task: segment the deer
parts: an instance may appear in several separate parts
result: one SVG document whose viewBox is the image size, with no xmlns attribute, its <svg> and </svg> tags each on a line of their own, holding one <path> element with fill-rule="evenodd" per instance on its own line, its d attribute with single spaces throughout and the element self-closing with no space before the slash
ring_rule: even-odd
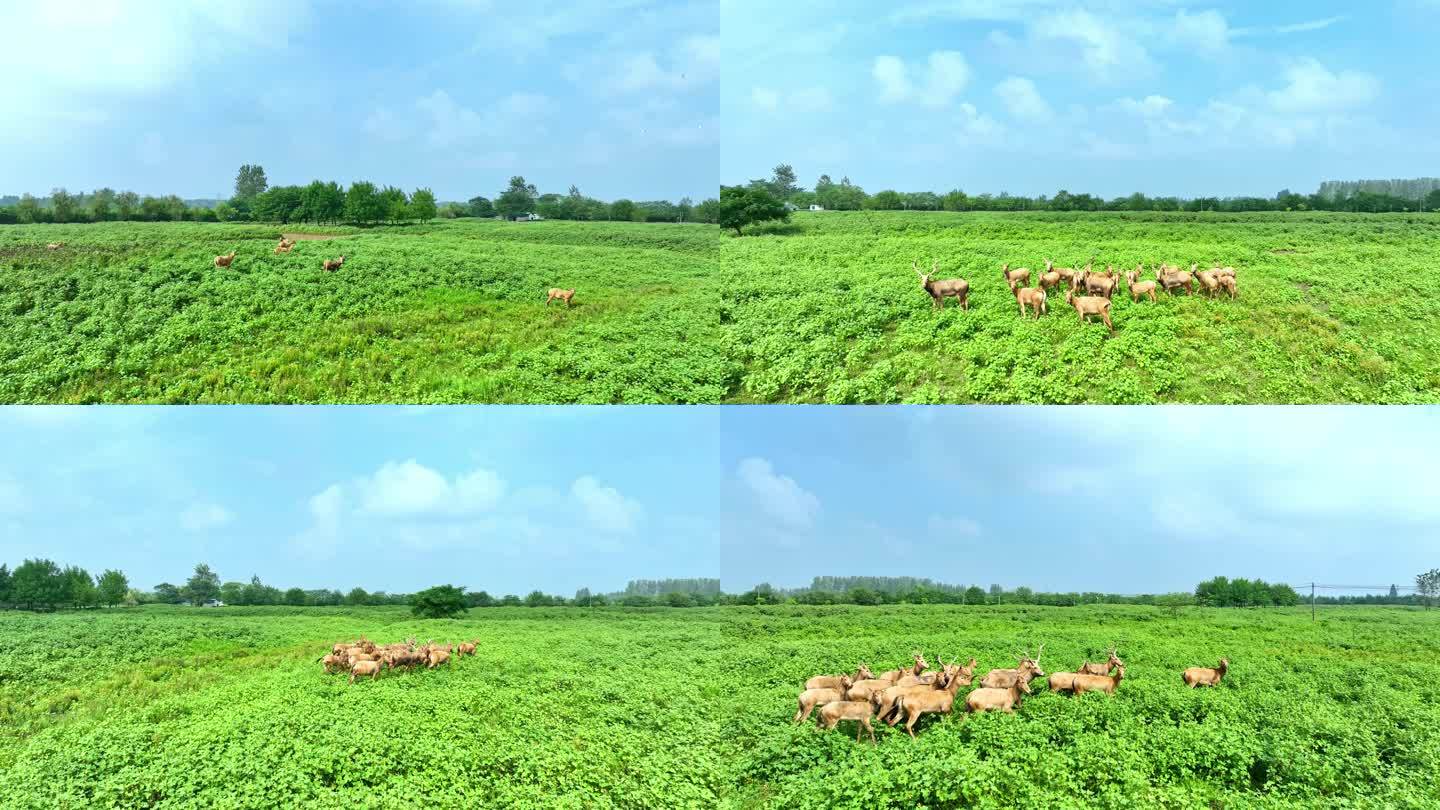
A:
<svg viewBox="0 0 1440 810">
<path fill-rule="evenodd" d="M 1217 686 L 1228 671 L 1229 662 L 1227 658 L 1221 658 L 1217 668 L 1199 667 L 1186 668 L 1182 675 L 1182 679 L 1187 687 L 1192 688 L 1199 686 Z"/>
<path fill-rule="evenodd" d="M 334 260 L 326 259 L 322 261 L 322 266 L 325 271 L 329 272 L 333 272 L 341 268 L 345 261 L 346 256 L 342 255 Z"/>
<path fill-rule="evenodd" d="M 288 240 L 282 236 L 279 243 L 274 250 L 274 255 L 291 252 L 296 242 Z"/>
<path fill-rule="evenodd" d="M 47 250 L 51 250 L 52 251 L 60 249 L 64 246 L 64 242 L 53 242 L 46 245 Z"/>
<path fill-rule="evenodd" d="M 913 667 L 887 671 L 880 674 L 878 679 L 888 680 L 893 684 L 906 674 L 919 675 L 929 666 L 920 651 L 912 653 L 914 660 Z"/>
<path fill-rule="evenodd" d="M 1193 277 L 1191 273 L 1174 266 L 1162 265 L 1156 271 L 1156 279 L 1167 293 L 1173 294 L 1174 290 L 1184 287 L 1188 293 L 1193 293 Z"/>
<path fill-rule="evenodd" d="M 380 670 L 380 663 L 373 660 L 359 661 L 352 665 L 349 679 L 349 683 L 353 684 L 357 676 L 361 677 L 369 675 L 373 681 L 378 677 Z"/>
<path fill-rule="evenodd" d="M 214 266 L 217 268 L 226 268 L 230 267 L 236 255 L 236 251 L 232 249 L 231 253 L 227 255 L 216 256 L 214 259 Z"/>
<path fill-rule="evenodd" d="M 1026 309 L 1029 305 L 1037 320 L 1042 312 L 1048 314 L 1047 298 L 1045 290 L 1040 287 L 1024 287 L 1017 281 L 1010 281 L 1010 287 L 1019 307 L 1022 318 L 1026 317 Z"/>
<path fill-rule="evenodd" d="M 1233 274 L 1226 276 L 1218 276 L 1217 280 L 1224 291 L 1228 293 L 1230 299 L 1235 300 L 1237 293 L 1236 278 Z"/>
<path fill-rule="evenodd" d="M 1033 659 L 1025 651 L 1020 653 L 1021 660 L 1019 666 L 1013 669 L 996 669 L 989 672 L 981 679 L 981 686 L 988 688 L 1002 688 L 1007 687 L 1019 680 L 1029 681 L 1045 675 L 1038 662 L 1043 652 L 1043 643 Z"/>
<path fill-rule="evenodd" d="M 1127 272 L 1127 288 L 1133 303 L 1138 303 L 1141 298 L 1147 296 L 1153 302 L 1157 302 L 1156 289 L 1156 281 L 1137 281 L 1139 270 Z"/>
<path fill-rule="evenodd" d="M 872 744 L 876 744 L 876 740 L 871 722 L 873 717 L 873 708 L 868 700 L 843 700 L 825 704 L 820 710 L 818 725 L 825 730 L 834 729 L 841 720 L 858 720 L 856 742 L 860 742 L 862 731 L 869 733 Z"/>
<path fill-rule="evenodd" d="M 1069 286 L 1073 287 L 1076 269 L 1067 267 L 1054 267 L 1053 262 L 1049 259 L 1045 259 L 1045 274 L 1054 273 Z"/>
<path fill-rule="evenodd" d="M 1220 284 L 1218 276 L 1211 271 L 1207 270 L 1202 271 L 1198 270 L 1198 264 L 1192 264 L 1190 272 L 1193 277 L 1198 281 L 1204 293 L 1209 297 L 1213 297 L 1220 291 Z"/>
<path fill-rule="evenodd" d="M 1116 647 L 1112 645 L 1108 653 L 1108 661 L 1101 663 L 1090 663 L 1088 660 L 1084 662 L 1078 672 L 1082 674 L 1104 675 L 1108 675 L 1110 671 L 1116 667 L 1123 665 L 1123 662 L 1118 658 Z"/>
<path fill-rule="evenodd" d="M 813 711 L 816 707 L 839 701 L 843 701 L 852 684 L 850 676 L 841 676 L 841 680 L 838 688 L 829 688 L 807 689 L 798 695 L 798 707 L 793 722 L 798 724 L 804 721 Z"/>
<path fill-rule="evenodd" d="M 1026 268 L 1018 268 L 1011 270 L 1008 262 L 1002 265 L 1002 278 L 1009 284 L 1013 284 L 1018 282 L 1022 284 L 1028 284 L 1030 279 L 1031 273 L 1030 269 Z"/>
<path fill-rule="evenodd" d="M 575 288 L 567 290 L 558 288 L 550 288 L 547 294 L 546 307 L 553 300 L 562 300 L 567 308 L 569 307 L 572 299 L 575 292 Z"/>
<path fill-rule="evenodd" d="M 921 273 L 918 269 L 918 261 L 912 263 L 912 268 L 920 279 L 922 288 L 932 297 L 932 309 L 937 308 L 944 309 L 944 297 L 952 297 L 956 298 L 962 309 L 968 311 L 968 304 L 969 282 L 960 278 L 937 280 L 932 280 L 934 275 L 938 274 L 938 261 L 932 260 L 932 272 L 928 274 Z"/>
<path fill-rule="evenodd" d="M 1000 710 L 1010 714 L 1021 701 L 1021 696 L 1033 694 L 1026 680 L 1019 680 L 1007 687 L 984 687 L 971 691 L 966 698 L 966 712 L 978 712 Z"/>
<path fill-rule="evenodd" d="M 1051 290 L 1058 286 L 1062 280 L 1061 274 L 1057 271 L 1052 271 L 1048 270 L 1038 275 L 1037 280 L 1037 286 L 1047 291 Z"/>
<path fill-rule="evenodd" d="M 1114 329 L 1110 314 L 1111 302 L 1109 298 L 1086 296 L 1074 296 L 1073 290 L 1066 293 L 1066 303 L 1072 305 L 1076 310 L 1081 322 L 1084 323 L 1090 315 L 1098 315 L 1113 335 Z"/>
<path fill-rule="evenodd" d="M 1089 271 L 1088 266 L 1084 274 L 1083 288 L 1090 293 L 1097 293 L 1107 299 L 1111 298 L 1117 283 L 1112 270 L 1108 269 L 1103 273 Z"/>
<path fill-rule="evenodd" d="M 877 718 L 888 723 L 893 728 L 904 716 L 900 709 L 900 701 L 904 696 L 943 688 L 948 682 L 949 671 L 942 671 L 934 681 L 926 683 L 918 683 L 902 686 L 898 685 L 884 690 L 872 692 L 870 699 Z"/>
<path fill-rule="evenodd" d="M 1048 680 L 1050 690 L 1058 693 L 1067 691 L 1077 695 L 1093 691 L 1112 694 L 1126 674 L 1124 665 L 1120 664 L 1116 667 L 1114 676 L 1103 674 L 1088 674 L 1084 672 L 1070 673 L 1053 673 Z"/>
<path fill-rule="evenodd" d="M 943 675 L 932 689 L 920 692 L 912 692 L 901 695 L 897 701 L 896 709 L 906 716 L 906 732 L 915 740 L 914 727 L 922 715 L 928 713 L 948 713 L 952 711 L 957 690 L 963 679 L 952 671 Z"/>
<path fill-rule="evenodd" d="M 1234 278 L 1236 274 L 1235 268 L 1228 266 L 1220 266 L 1217 262 L 1216 265 L 1211 268 L 1211 272 L 1215 273 L 1216 277 L 1223 277 L 1227 276 Z"/>
<path fill-rule="evenodd" d="M 860 662 L 854 676 L 838 675 L 820 675 L 809 678 L 805 683 L 805 689 L 839 688 L 842 678 L 850 678 L 853 683 L 868 679 L 875 679 L 874 675 L 865 663 Z"/>
</svg>

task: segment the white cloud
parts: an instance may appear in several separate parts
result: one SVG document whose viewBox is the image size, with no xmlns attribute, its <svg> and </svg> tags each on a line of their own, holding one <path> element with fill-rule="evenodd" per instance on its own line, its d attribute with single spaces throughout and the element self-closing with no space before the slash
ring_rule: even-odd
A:
<svg viewBox="0 0 1440 810">
<path fill-rule="evenodd" d="M 1376 98 L 1380 91 L 1380 82 L 1374 75 L 1357 71 L 1344 71 L 1333 73 L 1311 57 L 1294 63 L 1286 67 L 1284 74 L 1287 84 L 1281 89 L 1268 94 L 1269 103 L 1277 111 L 1284 113 L 1304 113 L 1343 110 L 1365 105 Z"/>
<path fill-rule="evenodd" d="M 1163 118 L 1174 105 L 1174 101 L 1166 97 L 1157 95 L 1149 95 L 1142 99 L 1126 98 L 1118 99 L 1113 106 L 1121 111 L 1145 118 Z"/>
<path fill-rule="evenodd" d="M 1219 11 L 1211 10 L 1192 13 L 1182 9 L 1175 14 L 1173 35 L 1177 43 L 1191 50 L 1212 56 L 1220 55 L 1229 48 L 1231 32 L 1225 17 Z"/>
<path fill-rule="evenodd" d="M 478 469 L 458 477 L 452 482 L 438 472 L 411 459 L 403 462 L 386 462 L 373 475 L 358 480 L 355 485 L 363 513 L 381 516 L 409 516 L 427 514 L 476 512 L 493 508 L 505 493 L 505 482 L 493 471 Z"/>
<path fill-rule="evenodd" d="M 820 502 L 816 496 L 803 488 L 792 478 L 776 473 L 771 463 L 767 459 L 751 457 L 740 462 L 737 472 L 740 481 L 748 488 L 763 512 L 791 529 L 806 530 L 812 528 L 820 510 Z"/>
<path fill-rule="evenodd" d="M 1014 118 L 1034 122 L 1049 120 L 1054 112 L 1040 95 L 1033 81 L 1029 79 L 1017 77 L 1009 77 L 998 84 L 994 91 Z"/>
<path fill-rule="evenodd" d="M 916 71 L 920 75 L 912 81 L 911 70 L 899 57 L 884 55 L 875 58 L 871 71 L 880 88 L 880 100 L 887 103 L 914 102 L 934 108 L 948 106 L 963 90 L 970 80 L 970 68 L 963 55 L 955 51 L 937 51 L 930 54 L 925 67 Z"/>
<path fill-rule="evenodd" d="M 234 515 L 221 505 L 208 502 L 194 503 L 184 510 L 179 517 L 181 528 L 191 532 L 203 532 L 222 527 L 232 522 Z"/>
<path fill-rule="evenodd" d="M 1123 75 L 1131 75 L 1150 68 L 1149 55 L 1143 46 L 1123 35 L 1118 27 L 1089 12 L 1081 10 L 1068 10 L 1042 16 L 1034 22 L 1030 30 L 1035 39 L 1073 43 L 1078 48 L 1082 63 L 1096 77 L 1103 80 L 1112 80 Z"/>
<path fill-rule="evenodd" d="M 483 114 L 458 103 L 444 89 L 437 89 L 429 95 L 416 100 L 414 107 L 429 118 L 422 129 L 430 146 L 447 147 L 463 141 L 501 136 L 513 133 L 522 128 L 532 133 L 544 131 L 541 119 L 550 107 L 550 100 L 544 95 L 521 92 L 512 93 L 487 105 Z"/>
<path fill-rule="evenodd" d="M 334 484 L 309 499 L 307 505 L 311 520 L 310 526 L 298 534 L 293 541 L 296 547 L 305 555 L 317 558 L 333 557 L 341 542 L 341 525 L 345 503 L 344 489 L 340 484 Z"/>
<path fill-rule="evenodd" d="M 765 88 L 757 87 L 752 89 L 751 97 L 754 104 L 762 109 L 773 110 L 779 106 L 780 100 L 780 95 L 777 91 Z"/>
<path fill-rule="evenodd" d="M 982 146 L 999 144 L 1005 128 L 992 117 L 979 112 L 975 106 L 967 103 L 963 103 L 958 106 L 959 113 L 956 124 L 957 140 L 961 145 L 972 146 Z"/>
<path fill-rule="evenodd" d="M 1348 16 L 1340 15 L 1292 24 L 1278 26 L 1273 30 L 1279 34 L 1301 33 L 1324 29 L 1348 19 Z"/>
<path fill-rule="evenodd" d="M 643 509 L 638 502 L 625 496 L 617 490 L 603 485 L 592 476 L 583 476 L 572 483 L 571 494 L 579 503 L 590 525 L 603 531 L 617 533 L 633 532 L 643 516 Z"/>
<path fill-rule="evenodd" d="M 832 98 L 829 90 L 823 87 L 814 86 L 785 91 L 779 91 L 762 87 L 752 88 L 751 101 L 758 108 L 769 111 L 777 111 L 807 113 L 821 112 L 830 108 L 832 104 Z"/>
</svg>

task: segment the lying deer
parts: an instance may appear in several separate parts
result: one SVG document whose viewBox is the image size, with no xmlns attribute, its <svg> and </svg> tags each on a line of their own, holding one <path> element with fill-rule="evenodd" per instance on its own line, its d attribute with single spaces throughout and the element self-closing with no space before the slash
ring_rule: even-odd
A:
<svg viewBox="0 0 1440 810">
<path fill-rule="evenodd" d="M 556 288 L 552 288 L 548 290 L 546 303 L 547 307 L 552 300 L 562 300 L 568 308 L 575 292 L 574 288 L 567 290 Z"/>
<path fill-rule="evenodd" d="M 1026 317 L 1026 309 L 1028 305 L 1034 313 L 1037 320 L 1042 312 L 1048 314 L 1048 307 L 1046 303 L 1046 293 L 1044 289 L 1039 287 L 1032 288 L 1023 286 L 1017 281 L 1011 281 L 1010 285 L 1012 292 L 1016 299 L 1022 318 Z"/>
<path fill-rule="evenodd" d="M 1114 329 L 1110 314 L 1111 301 L 1106 297 L 1074 296 L 1072 291 L 1067 291 L 1066 298 L 1066 303 L 1072 305 L 1076 310 L 1081 322 L 1084 323 L 1090 315 L 1098 315 L 1113 335 Z"/>
<path fill-rule="evenodd" d="M 346 257 L 343 254 L 334 260 L 327 259 L 322 261 L 322 266 L 325 271 L 330 272 L 336 271 L 342 267 Z"/>
<path fill-rule="evenodd" d="M 912 262 L 912 268 L 920 279 L 923 288 L 932 298 L 932 308 L 944 308 L 944 297 L 955 297 L 963 310 L 968 310 L 968 302 L 969 282 L 963 279 L 954 279 L 932 280 L 933 276 L 938 273 L 938 261 L 932 260 L 932 274 L 923 274 L 918 269 L 918 262 Z"/>
<path fill-rule="evenodd" d="M 58 250 L 64 246 L 64 242 L 54 242 L 46 244 L 47 250 Z"/>
<path fill-rule="evenodd" d="M 230 267 L 237 253 L 233 250 L 227 255 L 216 256 L 214 260 L 214 267 L 221 268 Z"/>
<path fill-rule="evenodd" d="M 833 730 L 841 720 L 858 720 L 856 742 L 860 742 L 862 731 L 869 733 L 872 744 L 877 743 L 871 722 L 873 714 L 871 703 L 867 700 L 862 701 L 839 701 L 828 703 L 821 708 L 818 723 L 823 730 Z"/>
<path fill-rule="evenodd" d="M 1182 673 L 1182 679 L 1187 687 L 1192 688 L 1199 686 L 1218 686 L 1228 670 L 1228 658 L 1221 658 L 1217 668 L 1196 667 L 1188 668 Z"/>
</svg>

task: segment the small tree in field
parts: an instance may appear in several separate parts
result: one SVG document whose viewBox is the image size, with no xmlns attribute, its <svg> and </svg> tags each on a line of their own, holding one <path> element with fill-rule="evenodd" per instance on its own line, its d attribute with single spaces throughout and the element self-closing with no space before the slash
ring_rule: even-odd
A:
<svg viewBox="0 0 1440 810">
<path fill-rule="evenodd" d="M 1433 607 L 1436 599 L 1440 594 L 1440 569 L 1433 569 L 1427 572 L 1417 575 L 1416 580 L 1416 590 L 1427 608 Z"/>
<path fill-rule="evenodd" d="M 435 197 L 432 191 L 426 187 L 415 191 L 410 200 L 410 214 L 415 218 L 424 222 L 435 218 L 437 214 L 437 206 Z"/>
<path fill-rule="evenodd" d="M 449 618 L 463 615 L 467 612 L 464 588 L 446 584 L 432 587 L 414 594 L 411 599 L 412 614 L 417 617 L 431 619 Z"/>
<path fill-rule="evenodd" d="M 789 221 L 789 212 L 780 201 L 762 187 L 722 186 L 718 214 L 718 223 L 721 227 L 734 230 L 737 236 L 742 235 L 744 227 L 755 223 L 774 220 Z"/>
<path fill-rule="evenodd" d="M 98 593 L 100 603 L 110 607 L 122 603 L 125 599 L 129 586 L 128 579 L 121 571 L 110 569 L 103 572 L 98 581 Z"/>
<path fill-rule="evenodd" d="M 1171 593 L 1155 597 L 1154 604 L 1160 607 L 1170 610 L 1173 617 L 1178 617 L 1183 608 L 1195 604 L 1196 598 L 1190 594 L 1184 593 Z"/>
</svg>

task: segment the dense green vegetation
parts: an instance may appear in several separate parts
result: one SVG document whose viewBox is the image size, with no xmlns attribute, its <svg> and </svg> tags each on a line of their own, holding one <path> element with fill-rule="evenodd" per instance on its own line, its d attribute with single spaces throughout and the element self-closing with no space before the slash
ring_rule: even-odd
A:
<svg viewBox="0 0 1440 810">
<path fill-rule="evenodd" d="M 743 364 L 743 377 L 729 398 L 737 402 L 1236 403 L 1431 403 L 1440 401 L 1440 294 L 1426 279 L 1440 262 L 1440 215 L 1256 214 L 953 214 L 929 212 L 798 212 L 790 225 L 756 226 L 758 236 L 724 237 L 721 253 L 727 355 Z M 1237 268 L 1239 296 L 1235 301 L 1179 294 L 1133 304 L 1121 290 L 1113 302 L 1114 337 L 1098 322 L 1082 324 L 1060 294 L 1050 296 L 1048 316 L 1024 321 L 999 272 L 1002 262 L 1042 271 L 1047 256 L 1063 266 L 1082 265 L 1093 256 L 1099 267 L 1223 262 Z M 970 309 L 935 311 L 910 266 L 939 261 L 940 276 L 970 280 Z"/>
<path fill-rule="evenodd" d="M 1440 803 L 1440 645 L 1440 614 L 1399 608 L 1328 608 L 1313 625 L 1307 611 L 1191 609 L 1177 617 L 1153 607 L 1089 606 L 1080 608 L 919 606 L 876 608 L 763 607 L 731 615 L 728 695 L 741 708 L 735 742 L 742 751 L 733 806 L 802 808 L 1027 807 L 1435 807 Z M 925 716 L 912 742 L 901 727 L 877 729 L 878 745 L 854 742 L 854 722 L 827 733 L 790 722 L 807 676 L 851 670 L 862 659 L 876 671 L 903 665 L 916 647 L 949 660 L 979 659 L 978 672 L 1015 665 L 1017 649 L 1045 644 L 1041 665 L 1048 674 L 1102 659 L 1109 644 L 1116 643 L 1128 670 L 1115 695 L 1090 694 L 1077 698 L 1049 693 L 1042 678 L 1015 714 Z M 1228 655 L 1231 671 L 1216 689 L 1186 689 L 1179 674 L 1188 666 L 1212 666 Z"/>
<path fill-rule="evenodd" d="M 173 807 L 715 807 L 727 784 L 737 754 L 725 725 L 727 707 L 714 680 L 723 652 L 715 611 L 490 610 L 459 620 L 414 620 L 404 608 L 190 610 L 156 606 L 98 613 L 45 615 L 0 613 L 0 793 L 11 808 L 142 806 Z M 363 634 L 375 641 L 480 639 L 477 653 L 431 671 L 392 672 L 348 686 L 343 675 L 324 675 L 317 659 L 335 641 Z"/>
<path fill-rule="evenodd" d="M 126 223 L 0 227 L 0 402 L 306 403 L 313 402 L 693 403 L 718 401 L 733 384 L 734 365 L 723 357 L 715 314 L 719 296 L 714 284 L 717 228 L 701 225 L 457 220 L 390 228 L 310 227 L 334 240 L 300 242 L 291 254 L 274 255 L 279 226 L 183 223 Z M 549 287 L 577 288 L 572 307 L 544 305 Z M 345 255 L 343 269 L 324 273 L 321 260 Z M 233 267 L 215 268 L 213 258 L 237 250 Z"/>
</svg>

